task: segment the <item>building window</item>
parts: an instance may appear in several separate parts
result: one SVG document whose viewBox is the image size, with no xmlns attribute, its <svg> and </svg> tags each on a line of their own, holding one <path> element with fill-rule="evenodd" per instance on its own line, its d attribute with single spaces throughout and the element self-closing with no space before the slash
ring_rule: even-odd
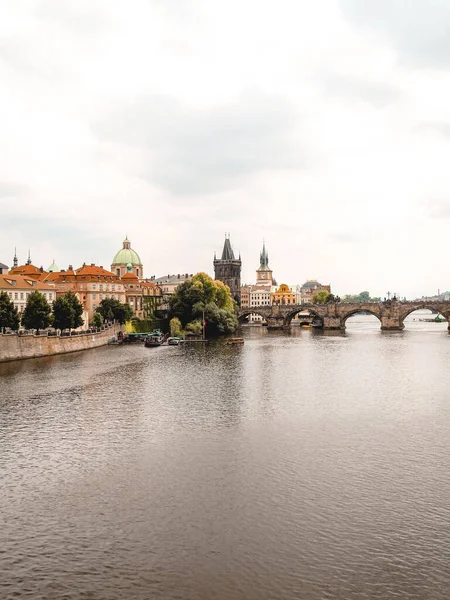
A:
<svg viewBox="0 0 450 600">
<path fill-rule="evenodd" d="M 116 268 L 116 272 L 117 276 L 121 277 L 120 276 L 120 268 Z"/>
<path fill-rule="evenodd" d="M 14 299 L 17 300 L 18 300 L 18 294 L 16 291 L 14 294 Z"/>
<path fill-rule="evenodd" d="M 96 296 L 98 295 L 94 294 L 93 293 L 92 298 L 95 302 L 96 299 Z"/>
<path fill-rule="evenodd" d="M 92 290 L 96 290 L 96 284 L 92 284 Z"/>
</svg>

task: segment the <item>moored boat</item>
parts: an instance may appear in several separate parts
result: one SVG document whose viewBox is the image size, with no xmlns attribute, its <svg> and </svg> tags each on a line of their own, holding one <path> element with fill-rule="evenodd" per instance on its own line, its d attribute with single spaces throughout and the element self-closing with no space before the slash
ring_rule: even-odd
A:
<svg viewBox="0 0 450 600">
<path fill-rule="evenodd" d="M 169 336 L 168 334 L 164 335 L 161 330 L 155 330 L 154 332 L 150 333 L 147 337 L 145 341 L 145 347 L 149 348 L 154 347 L 158 347 L 165 343 L 165 342 Z"/>
</svg>

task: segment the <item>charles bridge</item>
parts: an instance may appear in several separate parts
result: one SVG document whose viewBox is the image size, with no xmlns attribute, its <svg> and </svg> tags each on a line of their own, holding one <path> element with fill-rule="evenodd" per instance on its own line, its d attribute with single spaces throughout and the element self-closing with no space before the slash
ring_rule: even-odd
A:
<svg viewBox="0 0 450 600">
<path fill-rule="evenodd" d="M 391 331 L 400 331 L 404 329 L 404 321 L 407 316 L 418 309 L 429 309 L 436 313 L 440 313 L 448 322 L 450 332 L 450 301 L 425 302 L 421 301 L 403 302 L 394 299 L 375 303 L 371 302 L 363 303 L 332 302 L 324 304 L 306 304 L 298 305 L 280 304 L 269 306 L 256 306 L 237 309 L 239 321 L 243 322 L 248 315 L 253 314 L 260 315 L 267 323 L 269 329 L 286 329 L 290 327 L 292 319 L 299 313 L 308 312 L 312 318 L 322 326 L 324 330 L 344 330 L 346 321 L 350 317 L 359 313 L 370 313 L 379 319 L 382 330 Z"/>
</svg>

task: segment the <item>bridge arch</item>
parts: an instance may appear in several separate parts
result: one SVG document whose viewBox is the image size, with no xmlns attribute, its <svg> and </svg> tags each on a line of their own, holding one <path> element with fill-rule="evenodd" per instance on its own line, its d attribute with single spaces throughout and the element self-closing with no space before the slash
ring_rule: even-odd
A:
<svg viewBox="0 0 450 600">
<path fill-rule="evenodd" d="M 242 324 L 249 315 L 255 314 L 261 316 L 264 321 L 268 320 L 267 319 L 267 314 L 265 314 L 265 311 L 260 310 L 256 307 L 253 308 L 251 307 L 247 309 L 240 309 L 238 316 L 238 321 Z"/>
<path fill-rule="evenodd" d="M 288 312 L 284 318 L 284 327 L 290 327 L 292 319 L 297 315 L 304 312 L 308 311 L 310 315 L 315 319 L 320 320 L 323 327 L 323 316 L 319 312 L 307 305 L 303 306 L 299 305 L 293 310 Z"/>
<path fill-rule="evenodd" d="M 400 317 L 400 321 L 403 326 L 405 320 L 409 315 L 418 310 L 429 310 L 433 312 L 437 312 L 437 314 L 441 314 L 447 321 L 449 321 L 450 315 L 450 311 L 442 311 L 442 307 L 439 307 L 439 305 L 435 305 L 432 303 L 425 302 L 423 303 L 419 303 L 411 307 L 408 307 L 402 311 L 401 310 Z"/>
<path fill-rule="evenodd" d="M 359 307 L 350 310 L 342 315 L 341 316 L 340 321 L 341 325 L 341 329 L 345 329 L 346 325 L 346 321 L 353 316 L 359 314 L 366 314 L 368 313 L 373 316 L 377 318 L 381 326 L 381 315 L 376 311 L 369 308 L 363 308 Z"/>
</svg>

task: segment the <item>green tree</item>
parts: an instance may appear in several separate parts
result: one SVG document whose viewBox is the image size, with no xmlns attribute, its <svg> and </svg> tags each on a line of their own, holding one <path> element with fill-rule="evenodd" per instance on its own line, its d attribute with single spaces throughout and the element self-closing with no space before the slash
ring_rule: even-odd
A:
<svg viewBox="0 0 450 600">
<path fill-rule="evenodd" d="M 16 331 L 19 329 L 20 322 L 20 318 L 17 310 L 12 301 L 6 292 L 0 292 L 0 329 L 4 334 L 7 327 Z"/>
<path fill-rule="evenodd" d="M 82 318 L 83 308 L 81 303 L 73 292 L 68 292 L 57 299 L 53 305 L 53 326 L 57 329 L 63 330 L 68 329 L 73 329 L 81 326 L 84 322 Z"/>
<path fill-rule="evenodd" d="M 315 294 L 312 299 L 312 303 L 315 304 L 326 304 L 330 295 L 326 290 L 321 290 Z"/>
<path fill-rule="evenodd" d="M 95 312 L 93 316 L 92 323 L 93 326 L 97 328 L 99 328 L 103 325 L 104 321 L 103 317 L 99 312 Z"/>
<path fill-rule="evenodd" d="M 361 303 L 372 302 L 377 302 L 381 301 L 379 297 L 371 297 L 369 292 L 367 291 L 363 291 L 358 294 L 354 295 L 350 295 L 348 294 L 343 297 L 343 302 Z"/>
<path fill-rule="evenodd" d="M 77 296 L 73 292 L 69 292 L 65 294 L 65 295 L 73 311 L 73 323 L 71 328 L 76 328 L 80 327 L 85 323 L 82 317 L 83 313 L 83 306 Z"/>
<path fill-rule="evenodd" d="M 114 319 L 122 325 L 128 321 L 130 321 L 133 316 L 133 311 L 129 305 L 125 303 L 119 303 L 118 306 L 113 309 Z"/>
<path fill-rule="evenodd" d="M 173 317 L 170 321 L 169 325 L 170 329 L 171 335 L 175 337 L 180 336 L 182 333 L 182 327 L 181 322 L 178 317 Z"/>
<path fill-rule="evenodd" d="M 97 312 L 101 314 L 105 321 L 110 321 L 115 320 L 122 324 L 132 319 L 133 311 L 129 305 L 120 303 L 117 299 L 107 298 L 102 300 L 96 310 Z"/>
<path fill-rule="evenodd" d="M 27 329 L 36 329 L 38 334 L 40 329 L 43 329 L 49 327 L 51 320 L 51 308 L 44 296 L 38 291 L 33 291 L 28 297 L 25 308 L 22 314 L 22 325 Z"/>
<path fill-rule="evenodd" d="M 175 294 L 169 299 L 169 312 L 171 317 L 178 317 L 182 326 L 188 330 L 188 324 L 195 322 L 201 323 L 204 313 L 207 333 L 212 334 L 233 332 L 236 328 L 238 323 L 235 311 L 235 304 L 232 299 L 229 287 L 219 281 L 214 281 L 206 273 L 198 273 L 178 287 Z M 195 329 L 199 327 L 194 324 Z"/>
</svg>

